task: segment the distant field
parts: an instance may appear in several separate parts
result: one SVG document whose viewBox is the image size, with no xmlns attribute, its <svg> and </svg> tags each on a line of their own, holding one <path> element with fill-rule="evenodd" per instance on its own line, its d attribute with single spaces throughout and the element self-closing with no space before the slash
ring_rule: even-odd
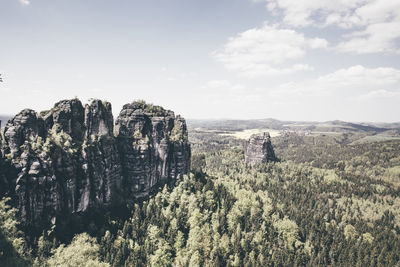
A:
<svg viewBox="0 0 400 267">
<path fill-rule="evenodd" d="M 330 135 L 334 136 L 342 134 L 342 132 L 331 132 L 315 131 L 311 131 L 311 135 L 313 136 L 324 135 Z"/>
<path fill-rule="evenodd" d="M 281 125 L 284 127 L 309 127 L 313 125 L 311 124 L 300 124 L 290 123 L 292 124 L 287 124 Z"/>
<path fill-rule="evenodd" d="M 279 130 L 269 129 L 245 129 L 247 130 L 238 131 L 234 131 L 230 133 L 222 133 L 219 135 L 227 136 L 231 136 L 240 139 L 249 139 L 252 134 L 256 134 L 265 132 L 269 132 L 271 136 L 271 137 L 275 137 L 280 136 L 280 132 Z"/>
<path fill-rule="evenodd" d="M 379 134 L 377 135 L 372 135 L 366 136 L 353 142 L 352 144 L 361 144 L 373 142 L 378 142 L 394 140 L 400 140 L 400 136 L 399 136 Z"/>
</svg>

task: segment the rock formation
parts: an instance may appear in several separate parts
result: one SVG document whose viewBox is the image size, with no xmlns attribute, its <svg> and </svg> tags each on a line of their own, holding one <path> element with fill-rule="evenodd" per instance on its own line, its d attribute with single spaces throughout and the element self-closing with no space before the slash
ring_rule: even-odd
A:
<svg viewBox="0 0 400 267">
<path fill-rule="evenodd" d="M 130 104 L 124 105 L 117 119 L 115 128 L 124 176 L 129 177 L 126 181 L 125 187 L 131 194 L 138 195 L 147 194 L 159 181 L 168 182 L 168 180 L 174 181 L 184 173 L 188 173 L 191 161 L 185 160 L 190 158 L 190 150 L 187 133 L 186 124 L 183 118 L 174 115 L 173 111 L 168 111 L 158 106 L 150 106 L 143 103 L 137 102 Z"/>
<path fill-rule="evenodd" d="M 253 134 L 248 141 L 245 142 L 245 148 L 244 146 L 245 154 L 244 152 L 245 158 L 245 162 L 251 165 L 272 161 L 277 161 L 277 158 L 275 156 L 274 150 L 272 146 L 270 135 L 268 132 L 258 134 Z"/>
<path fill-rule="evenodd" d="M 165 109 L 142 102 L 135 102 L 124 106 L 116 121 L 115 128 L 110 103 L 95 99 L 84 107 L 78 99 L 60 101 L 50 110 L 38 113 L 29 109 L 23 110 L 7 123 L 1 133 L 0 144 L 1 151 L 0 164 L 0 197 L 6 194 L 11 196 L 20 213 L 21 220 L 25 226 L 31 226 L 39 229 L 55 223 L 59 218 L 86 211 L 98 207 L 106 207 L 115 199 L 132 199 L 146 196 L 160 184 L 165 183 L 173 184 L 178 179 L 189 172 L 190 160 L 190 146 L 188 142 L 186 124 L 184 119 Z"/>
</svg>

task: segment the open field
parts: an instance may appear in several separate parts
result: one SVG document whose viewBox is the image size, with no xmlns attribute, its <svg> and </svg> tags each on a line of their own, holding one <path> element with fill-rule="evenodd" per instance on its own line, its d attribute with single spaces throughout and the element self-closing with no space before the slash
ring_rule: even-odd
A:
<svg viewBox="0 0 400 267">
<path fill-rule="evenodd" d="M 372 142 L 378 142 L 396 140 L 400 140 L 400 136 L 391 135 L 379 134 L 377 135 L 372 135 L 366 136 L 353 142 L 352 144 L 362 144 Z"/>
<path fill-rule="evenodd" d="M 311 130 L 310 135 L 314 136 L 323 135 L 330 135 L 334 136 L 342 134 L 342 132 L 335 132 L 319 131 L 312 131 Z"/>
<path fill-rule="evenodd" d="M 276 137 L 281 135 L 281 131 L 272 129 L 245 129 L 247 130 L 237 131 L 232 131 L 232 133 L 223 133 L 219 135 L 226 136 L 231 136 L 240 139 L 245 139 L 245 140 L 249 139 L 251 135 L 265 132 L 269 132 L 271 137 Z"/>
</svg>

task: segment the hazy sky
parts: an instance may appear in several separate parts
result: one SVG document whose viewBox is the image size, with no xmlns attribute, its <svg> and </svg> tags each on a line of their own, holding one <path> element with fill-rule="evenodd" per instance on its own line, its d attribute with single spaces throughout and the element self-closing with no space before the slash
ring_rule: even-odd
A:
<svg viewBox="0 0 400 267">
<path fill-rule="evenodd" d="M 28 107 L 38 111 L 51 108 L 56 101 L 77 96 L 85 103 L 90 98 L 106 99 L 113 104 L 114 114 L 118 114 L 122 105 L 136 99 L 142 99 L 171 109 L 187 118 L 238 118 L 242 119 L 269 118 L 295 120 L 400 121 L 400 0 L 157 0 L 0 0 L 0 70 L 4 82 L 0 84 L 0 114 L 12 114 Z"/>
</svg>

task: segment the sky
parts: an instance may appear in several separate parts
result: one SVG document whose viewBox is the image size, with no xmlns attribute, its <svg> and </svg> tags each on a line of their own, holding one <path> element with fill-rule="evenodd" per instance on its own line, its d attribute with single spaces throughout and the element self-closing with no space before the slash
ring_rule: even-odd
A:
<svg viewBox="0 0 400 267">
<path fill-rule="evenodd" d="M 111 102 L 116 117 L 124 104 L 140 99 L 172 110 L 188 119 L 250 119 L 273 118 L 283 120 L 319 121 L 340 120 L 359 122 L 392 122 L 400 120 L 400 0 L 395 0 L 143 0 L 0 0 L 0 71 L 3 81 L 0 85 L 0 114 L 15 114 L 26 107 L 39 111 L 49 109 L 59 100 L 77 97 L 85 104 L 93 97 Z"/>
</svg>

